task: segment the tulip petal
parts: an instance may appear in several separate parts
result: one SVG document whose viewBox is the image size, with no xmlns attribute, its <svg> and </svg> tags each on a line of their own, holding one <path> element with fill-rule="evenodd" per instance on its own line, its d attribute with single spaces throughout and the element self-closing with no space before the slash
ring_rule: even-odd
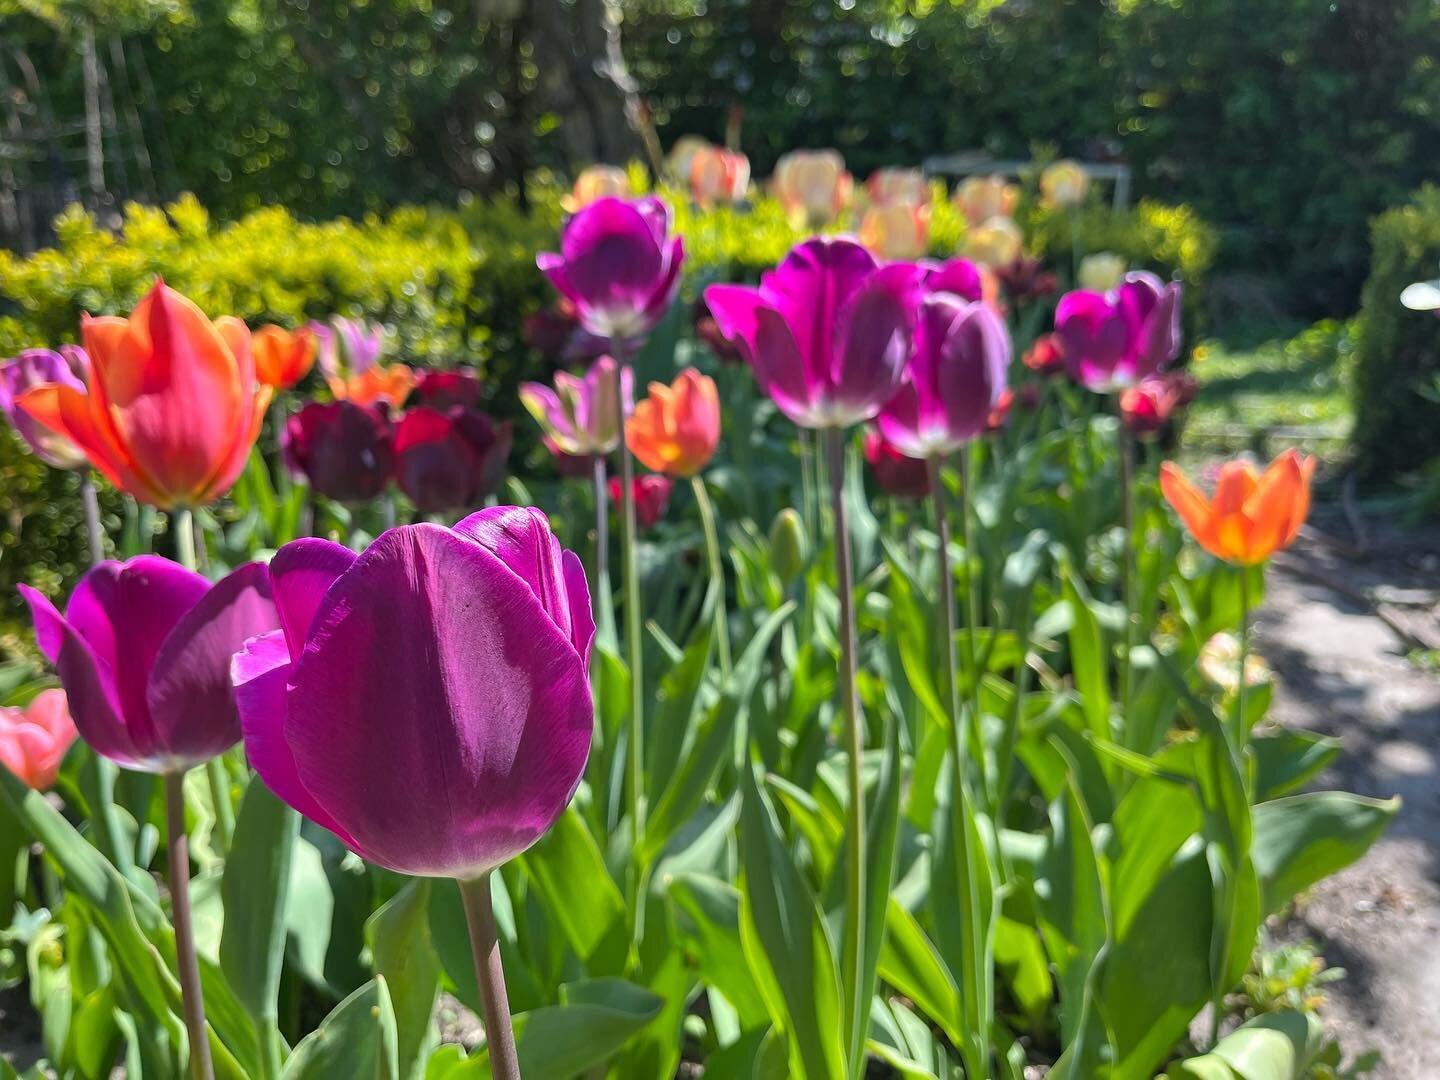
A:
<svg viewBox="0 0 1440 1080">
<path fill-rule="evenodd" d="M 295 670 L 284 728 L 303 785 L 326 811 L 360 841 L 368 858 L 393 870 L 419 875 L 473 877 L 526 850 L 558 819 L 584 767 L 592 734 L 593 709 L 585 668 L 569 638 L 562 635 L 531 589 L 479 543 L 437 526 L 419 524 L 383 534 L 329 590 Z"/>
<path fill-rule="evenodd" d="M 825 420 L 816 413 L 816 400 L 823 387 L 809 378 L 798 345 L 790 327 L 778 312 L 767 306 L 756 311 L 758 325 L 755 352 L 752 365 L 759 386 L 773 399 L 780 410 L 795 423 L 808 427 L 820 426 Z"/>
<path fill-rule="evenodd" d="M 1160 471 L 1160 484 L 1163 494 L 1200 545 L 1213 554 L 1217 554 L 1211 506 L 1201 491 L 1171 461 L 1162 463 Z"/>
<path fill-rule="evenodd" d="M 497 556 L 528 585 L 561 632 L 573 640 L 569 601 L 566 595 L 566 584 L 558 539 L 552 534 L 547 516 L 535 507 L 497 506 L 478 511 L 456 524 L 454 531 L 475 541 Z"/>
<path fill-rule="evenodd" d="M 913 264 L 897 263 L 880 268 L 843 305 L 838 314 L 839 347 L 831 357 L 828 372 L 830 395 L 839 412 L 839 421 L 847 424 L 872 418 L 897 389 L 909 357 L 912 335 L 911 326 L 919 301 L 918 288 L 923 271 Z"/>
<path fill-rule="evenodd" d="M 302 815 L 334 833 L 352 849 L 359 850 L 356 841 L 338 825 L 305 788 L 296 769 L 294 756 L 283 734 L 289 681 L 294 670 L 282 631 L 271 631 L 246 641 L 230 662 L 230 673 L 248 759 L 271 792 Z"/>
<path fill-rule="evenodd" d="M 766 304 L 759 290 L 753 287 L 736 285 L 712 285 L 705 290 L 705 302 L 723 337 L 731 343 L 741 345 L 748 361 L 754 362 L 758 332 L 758 309 Z"/>
<path fill-rule="evenodd" d="M 284 544 L 270 561 L 268 569 L 273 600 L 291 654 L 297 657 L 303 648 L 315 615 L 327 590 L 355 562 L 356 554 L 344 545 L 322 538 L 308 537 Z"/>
<path fill-rule="evenodd" d="M 149 747 L 138 747 L 124 721 L 120 697 L 112 667 L 96 654 L 89 642 L 69 624 L 41 593 L 23 584 L 17 587 L 30 607 L 38 644 L 56 668 L 65 687 L 72 716 L 81 735 L 100 754 L 118 762 L 140 766 L 149 756 Z"/>
<path fill-rule="evenodd" d="M 159 749 L 182 767 L 202 763 L 238 742 L 241 734 L 230 681 L 230 659 L 247 639 L 280 627 L 265 565 L 249 562 L 218 582 L 181 618 L 158 651 L 148 682 L 147 701 Z"/>
<path fill-rule="evenodd" d="M 566 596 L 568 602 L 571 627 L 571 639 L 587 669 L 589 665 L 592 647 L 596 629 L 592 609 L 592 598 L 584 570 L 579 558 L 573 551 L 566 549 L 561 554 Z"/>
<path fill-rule="evenodd" d="M 587 304 L 603 306 L 613 298 L 648 295 L 664 269 L 660 245 L 654 233 L 654 208 L 643 210 L 627 200 L 603 196 L 570 220 L 562 235 L 562 249 L 568 280 Z"/>
</svg>

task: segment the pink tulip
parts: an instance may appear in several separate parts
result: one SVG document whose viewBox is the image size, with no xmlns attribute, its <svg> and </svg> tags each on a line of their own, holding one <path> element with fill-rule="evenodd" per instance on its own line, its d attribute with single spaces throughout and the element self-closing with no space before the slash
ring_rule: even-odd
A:
<svg viewBox="0 0 1440 1080">
<path fill-rule="evenodd" d="M 853 179 L 845 169 L 842 156 L 835 150 L 797 150 L 784 155 L 777 161 L 772 179 L 773 192 L 790 217 L 797 223 L 814 228 L 832 223 L 849 204 L 853 188 Z"/>
<path fill-rule="evenodd" d="M 36 790 L 45 790 L 53 786 L 66 752 L 78 735 L 69 711 L 64 690 L 50 689 L 42 691 L 25 707 L 0 707 L 0 762 L 28 786 Z"/>
<path fill-rule="evenodd" d="M 689 177 L 692 194 L 699 206 L 708 207 L 720 203 L 737 203 L 744 200 L 748 190 L 750 175 L 750 160 L 742 153 L 718 147 L 711 146 L 699 149 L 691 159 Z"/>
<path fill-rule="evenodd" d="M 879 264 L 865 248 L 851 239 L 816 237 L 795 247 L 778 267 L 762 276 L 760 286 L 714 285 L 704 295 L 722 333 L 742 348 L 761 386 L 787 417 L 804 428 L 843 427 L 872 418 L 897 391 L 910 353 L 912 335 L 927 269 L 912 263 Z"/>
</svg>

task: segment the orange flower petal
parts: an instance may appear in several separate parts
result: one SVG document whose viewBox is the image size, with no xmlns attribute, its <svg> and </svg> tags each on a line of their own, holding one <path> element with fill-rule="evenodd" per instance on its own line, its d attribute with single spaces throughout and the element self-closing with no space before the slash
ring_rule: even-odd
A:
<svg viewBox="0 0 1440 1080">
<path fill-rule="evenodd" d="M 1223 551 L 1218 548 L 1215 529 L 1215 520 L 1211 505 L 1202 492 L 1171 462 L 1163 462 L 1160 471 L 1160 486 L 1164 495 L 1198 543 L 1209 552 L 1225 558 Z"/>
</svg>

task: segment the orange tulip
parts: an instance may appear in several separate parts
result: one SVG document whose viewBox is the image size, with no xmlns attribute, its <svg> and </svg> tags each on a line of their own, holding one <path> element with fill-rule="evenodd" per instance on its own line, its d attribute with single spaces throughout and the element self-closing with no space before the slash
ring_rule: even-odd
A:
<svg viewBox="0 0 1440 1080">
<path fill-rule="evenodd" d="M 1255 565 L 1292 543 L 1309 513 L 1310 483 L 1316 460 L 1312 457 L 1304 457 L 1292 449 L 1279 456 L 1261 475 L 1249 461 L 1239 460 L 1228 462 L 1221 468 L 1213 499 L 1209 499 L 1170 461 L 1161 466 L 1160 482 L 1163 493 L 1201 547 L 1217 557 L 1241 565 Z"/>
<path fill-rule="evenodd" d="M 272 390 L 257 386 L 250 334 L 244 323 L 229 316 L 210 321 L 193 302 L 159 281 L 128 317 L 83 317 L 82 338 L 93 365 L 87 391 L 60 384 L 37 386 L 18 398 L 19 407 L 43 426 L 65 436 L 82 449 L 91 465 L 119 489 L 161 509 L 206 504 L 228 491 L 242 471 L 258 432 Z"/>
<path fill-rule="evenodd" d="M 720 406 L 715 382 L 692 367 L 681 372 L 673 384 L 650 383 L 648 398 L 637 403 L 626 425 L 626 441 L 631 451 L 646 467 L 673 477 L 692 477 L 709 462 L 715 451 L 720 436 Z"/>
<path fill-rule="evenodd" d="M 317 344 L 314 333 L 307 328 L 288 331 L 276 325 L 264 325 L 252 335 L 252 347 L 258 381 L 279 391 L 293 386 L 309 372 L 316 358 Z"/>
<path fill-rule="evenodd" d="M 347 378 L 335 376 L 328 379 L 328 384 L 334 397 L 338 400 L 349 400 L 358 405 L 369 405 L 383 401 L 394 407 L 400 407 L 413 389 L 416 380 L 413 371 L 407 365 L 395 363 L 384 367 L 377 365 L 361 373 Z"/>
<path fill-rule="evenodd" d="M 66 752 L 77 736 L 77 730 L 69 713 L 67 697 L 63 690 L 51 689 L 40 692 L 26 707 L 0 707 L 0 764 L 7 768 L 29 787 L 44 791 L 53 785 Z"/>
</svg>

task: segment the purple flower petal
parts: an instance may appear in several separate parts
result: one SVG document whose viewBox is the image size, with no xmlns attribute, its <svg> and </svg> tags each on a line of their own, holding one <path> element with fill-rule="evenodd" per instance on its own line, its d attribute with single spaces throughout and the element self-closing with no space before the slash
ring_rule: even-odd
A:
<svg viewBox="0 0 1440 1080">
<path fill-rule="evenodd" d="M 18 589 L 30 606 L 38 643 L 46 656 L 56 667 L 66 691 L 71 715 L 81 736 L 99 753 L 122 764 L 142 766 L 149 757 L 149 748 L 138 747 L 124 723 L 120 697 L 111 666 L 96 654 L 90 643 L 65 620 L 47 598 L 29 586 L 19 584 Z"/>
<path fill-rule="evenodd" d="M 550 530 L 548 519 L 542 511 L 534 507 L 496 506 L 470 515 L 455 525 L 454 531 L 475 541 L 494 554 L 530 587 L 551 619 L 566 637 L 574 641 L 573 629 L 559 542 Z M 583 648 L 576 643 L 577 653 Z"/>
<path fill-rule="evenodd" d="M 300 655 L 311 625 L 325 593 L 338 577 L 351 567 L 358 556 L 343 545 L 322 538 L 306 537 L 286 544 L 278 550 L 268 565 L 270 584 L 281 627 L 292 655 Z"/>
<path fill-rule="evenodd" d="M 155 728 L 156 756 L 167 758 L 170 767 L 189 768 L 225 751 L 241 738 L 230 678 L 230 659 L 247 639 L 279 627 L 265 565 L 252 562 L 237 569 L 210 588 L 181 618 L 157 652 L 147 686 L 147 708 Z"/>
<path fill-rule="evenodd" d="M 518 854 L 537 840 L 562 812 L 584 767 L 592 733 L 593 709 L 584 665 L 569 637 L 561 633 L 531 588 L 480 543 L 437 526 L 415 525 L 392 530 L 380 537 L 328 591 L 294 671 L 283 728 L 302 784 L 320 805 L 361 843 L 368 859 L 400 872 L 433 876 L 474 876 Z"/>
<path fill-rule="evenodd" d="M 283 632 L 271 631 L 251 639 L 232 658 L 230 672 L 248 759 L 272 793 L 304 816 L 333 832 L 352 849 L 360 850 L 355 840 L 338 825 L 306 789 L 299 779 L 293 754 L 283 734 L 289 683 L 293 668 Z"/>
</svg>

